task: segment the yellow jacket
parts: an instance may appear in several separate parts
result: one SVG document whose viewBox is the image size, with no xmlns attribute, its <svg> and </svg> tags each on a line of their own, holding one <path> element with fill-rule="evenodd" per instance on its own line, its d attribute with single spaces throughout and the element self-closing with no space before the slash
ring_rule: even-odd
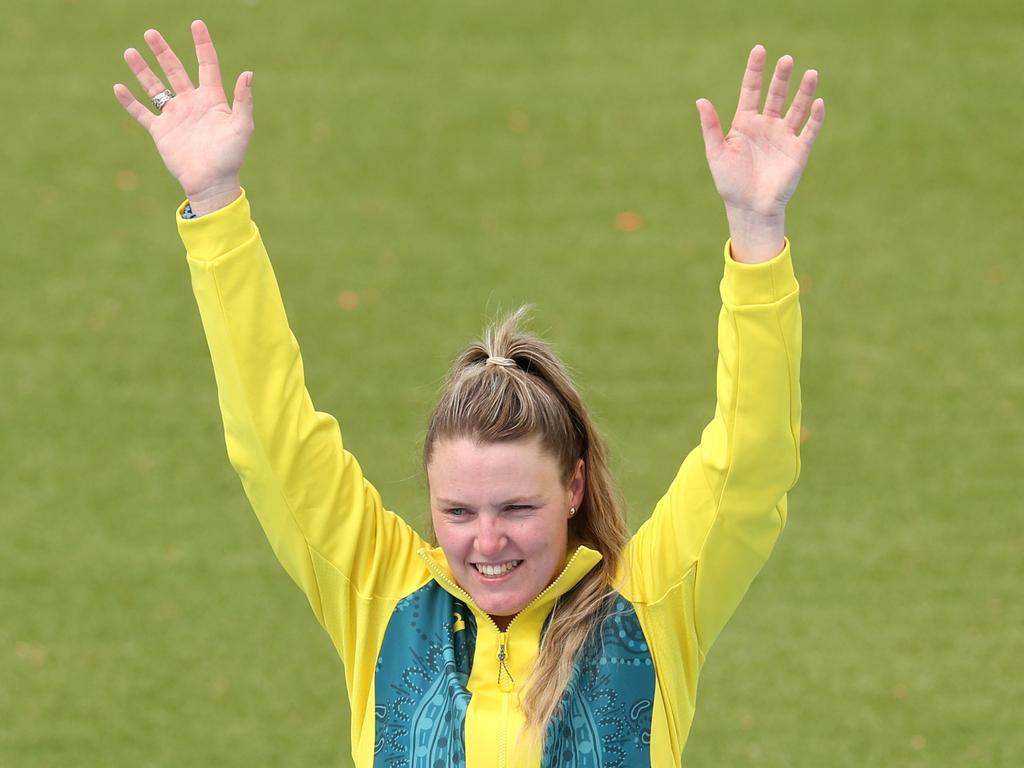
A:
<svg viewBox="0 0 1024 768">
<path fill-rule="evenodd" d="M 501 632 L 456 584 L 443 554 L 385 506 L 344 444 L 335 418 L 315 410 L 305 387 L 301 356 L 288 322 L 272 268 L 244 194 L 226 208 L 196 219 L 176 217 L 215 371 L 228 455 L 277 557 L 304 593 L 343 661 L 352 714 L 351 741 L 356 766 L 442 766 L 552 768 L 679 766 L 694 712 L 698 676 L 707 652 L 770 553 L 786 519 L 786 494 L 799 476 L 801 319 L 788 239 L 782 254 L 761 265 L 733 262 L 727 242 L 718 333 L 717 405 L 714 417 L 650 517 L 630 540 L 616 584 L 616 609 L 580 654 L 560 713 L 547 732 L 543 750 L 517 738 L 523 719 L 516 695 L 533 666 L 544 625 L 554 603 L 600 560 L 598 552 L 583 546 L 569 553 L 562 575 Z"/>
</svg>

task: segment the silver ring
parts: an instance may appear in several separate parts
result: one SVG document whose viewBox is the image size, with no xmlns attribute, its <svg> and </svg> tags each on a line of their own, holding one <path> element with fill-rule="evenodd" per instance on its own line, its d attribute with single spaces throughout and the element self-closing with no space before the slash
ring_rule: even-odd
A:
<svg viewBox="0 0 1024 768">
<path fill-rule="evenodd" d="M 176 95 L 170 90 L 165 88 L 165 90 L 153 97 L 152 98 L 152 102 L 158 111 L 162 111 L 166 104 Z"/>
</svg>

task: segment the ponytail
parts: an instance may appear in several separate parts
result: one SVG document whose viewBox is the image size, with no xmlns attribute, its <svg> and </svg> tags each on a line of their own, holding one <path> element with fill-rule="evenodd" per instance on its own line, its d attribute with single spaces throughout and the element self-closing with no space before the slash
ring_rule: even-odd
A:
<svg viewBox="0 0 1024 768">
<path fill-rule="evenodd" d="M 542 736 L 558 709 L 570 680 L 576 656 L 598 624 L 612 608 L 612 586 L 628 536 L 624 508 L 609 467 L 606 446 L 589 415 L 564 363 L 559 359 L 545 342 L 518 329 L 529 309 L 525 305 L 485 331 L 484 339 L 467 347 L 453 363 L 429 423 L 424 448 L 424 467 L 428 466 L 437 442 L 455 438 L 466 438 L 485 443 L 540 437 L 541 444 L 557 461 L 567 487 L 580 457 L 584 460 L 586 481 L 583 499 L 575 515 L 569 519 L 569 541 L 601 552 L 601 562 L 556 602 L 541 643 L 537 662 L 523 689 L 522 702 L 527 732 L 536 737 Z"/>
</svg>

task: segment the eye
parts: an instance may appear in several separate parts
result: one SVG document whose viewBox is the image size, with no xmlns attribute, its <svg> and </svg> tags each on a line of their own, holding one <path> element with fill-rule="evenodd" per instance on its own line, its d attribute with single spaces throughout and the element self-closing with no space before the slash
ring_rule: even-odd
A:
<svg viewBox="0 0 1024 768">
<path fill-rule="evenodd" d="M 523 510 L 527 510 L 532 509 L 532 505 L 510 505 L 506 508 L 514 511 Z"/>
<path fill-rule="evenodd" d="M 451 508 L 444 510 L 444 514 L 454 517 L 463 517 L 467 514 L 465 508 Z"/>
</svg>

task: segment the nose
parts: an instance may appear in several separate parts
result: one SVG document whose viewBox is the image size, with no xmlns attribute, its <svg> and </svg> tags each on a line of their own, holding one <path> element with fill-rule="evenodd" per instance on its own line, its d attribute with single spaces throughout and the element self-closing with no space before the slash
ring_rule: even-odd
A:
<svg viewBox="0 0 1024 768">
<path fill-rule="evenodd" d="M 501 525 L 495 517 L 481 513 L 478 518 L 478 522 L 475 540 L 475 547 L 482 557 L 490 558 L 500 553 L 504 548 L 507 542 L 507 537 L 501 529 Z"/>
</svg>

